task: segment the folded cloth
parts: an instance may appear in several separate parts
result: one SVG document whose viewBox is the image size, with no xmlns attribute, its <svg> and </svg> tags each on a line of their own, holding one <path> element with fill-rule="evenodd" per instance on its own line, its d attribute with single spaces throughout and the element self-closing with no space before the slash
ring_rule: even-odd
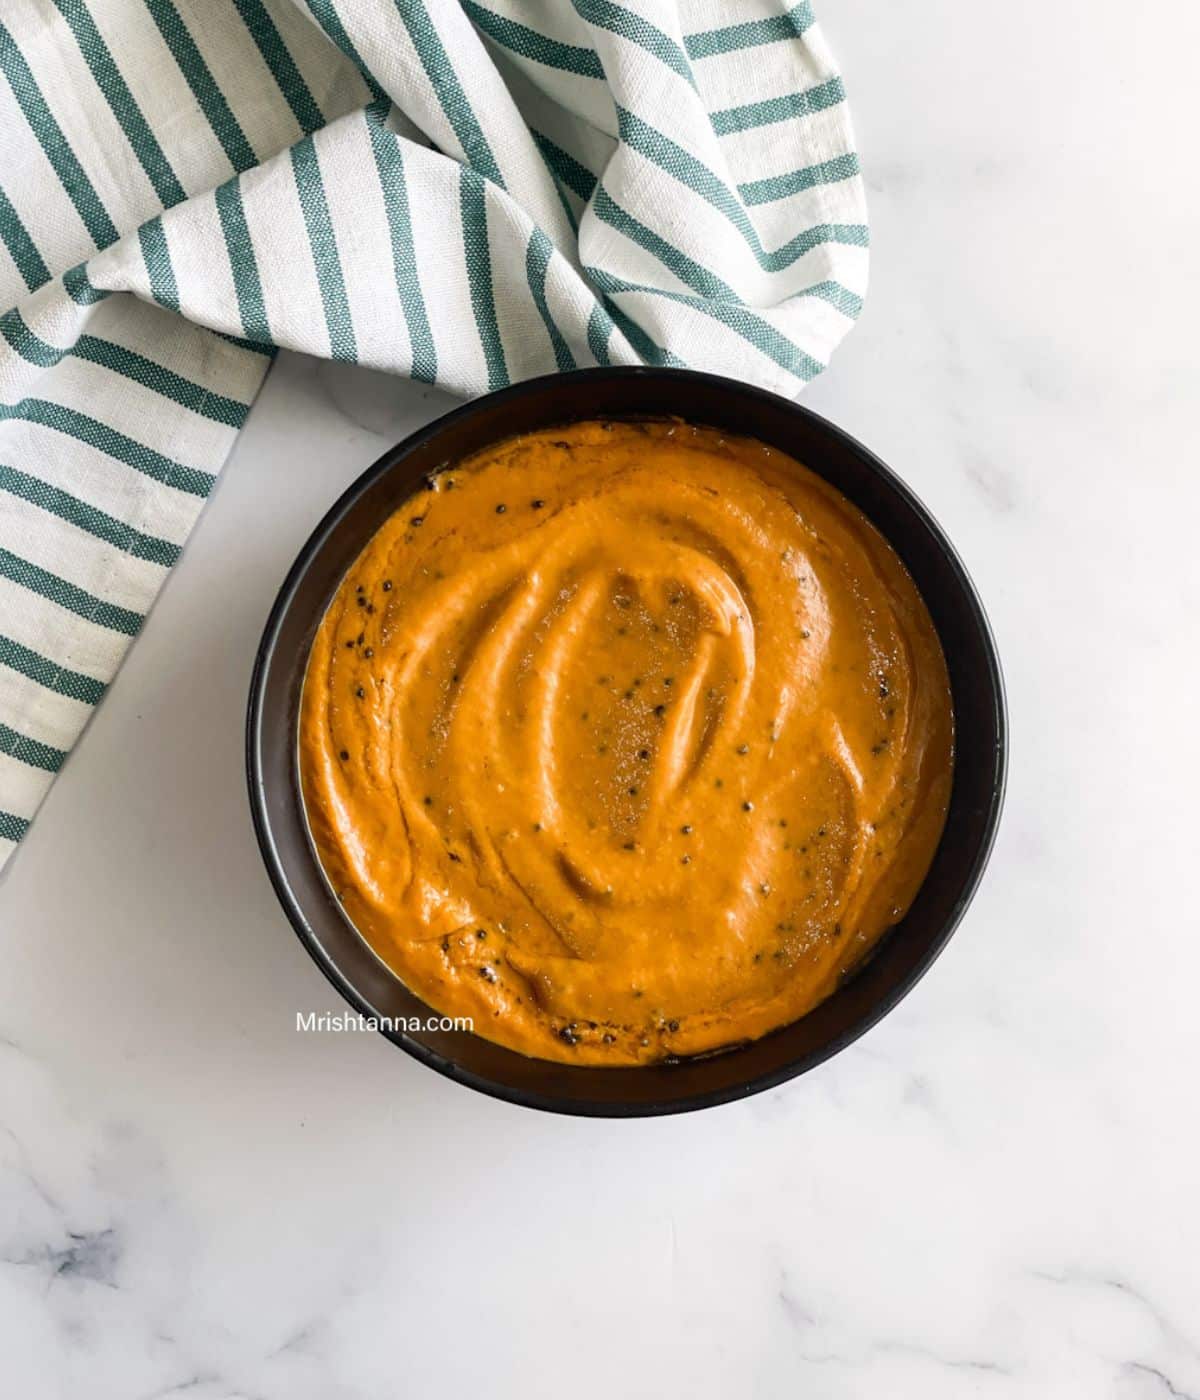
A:
<svg viewBox="0 0 1200 1400">
<path fill-rule="evenodd" d="M 868 277 L 865 201 L 840 79 L 805 0 L 786 9 L 771 0 L 169 0 L 5 0 L 0 10 L 0 309 L 0 428 L 0 865 L 12 851 L 117 668 L 183 545 L 278 347 L 367 364 L 473 396 L 555 368 L 637 362 L 705 368 L 792 394 L 819 371 L 858 313 Z"/>
</svg>

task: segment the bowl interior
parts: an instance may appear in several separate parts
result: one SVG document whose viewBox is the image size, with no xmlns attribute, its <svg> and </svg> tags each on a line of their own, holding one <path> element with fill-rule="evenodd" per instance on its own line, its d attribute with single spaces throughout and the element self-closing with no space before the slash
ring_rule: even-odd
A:
<svg viewBox="0 0 1200 1400">
<path fill-rule="evenodd" d="M 1002 684 L 993 640 L 974 588 L 944 534 L 908 489 L 873 455 L 823 419 L 781 398 L 720 378 L 680 370 L 587 370 L 525 383 L 462 407 L 391 450 L 349 489 L 317 528 L 285 582 L 265 630 L 252 684 L 248 722 L 248 768 L 255 827 L 274 886 L 297 933 L 328 978 L 360 1013 L 408 1024 L 431 1013 L 380 961 L 343 917 L 312 852 L 300 800 L 297 761 L 297 711 L 309 646 L 329 599 L 372 532 L 437 468 L 512 434 L 580 418 L 674 416 L 764 441 L 792 455 L 837 487 L 870 518 L 897 550 L 926 600 L 946 654 L 956 718 L 956 768 L 945 830 L 928 875 L 908 913 L 841 989 L 805 1018 L 754 1043 L 707 1057 L 654 1067 L 595 1069 L 531 1059 L 467 1033 L 393 1028 L 388 1037 L 440 1072 L 488 1093 L 539 1108 L 592 1115 L 644 1115 L 705 1107 L 766 1089 L 814 1066 L 861 1035 L 917 982 L 952 934 L 983 872 L 999 816 L 1005 772 L 1005 720 Z"/>
</svg>

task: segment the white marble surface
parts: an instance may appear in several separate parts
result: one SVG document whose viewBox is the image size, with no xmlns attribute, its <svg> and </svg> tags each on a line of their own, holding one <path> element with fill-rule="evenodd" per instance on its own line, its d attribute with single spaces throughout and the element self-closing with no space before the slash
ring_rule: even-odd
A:
<svg viewBox="0 0 1200 1400">
<path fill-rule="evenodd" d="M 251 837 L 242 779 L 241 719 L 253 650 L 275 587 L 318 513 L 382 448 L 443 404 L 398 382 L 285 357 L 272 376 L 209 510 L 117 683 L 0 888 L 0 1392 L 16 1397 L 355 1400 L 383 1396 L 620 1396 L 1120 1400 L 1200 1396 L 1197 825 L 1200 464 L 1195 429 L 1199 217 L 1191 101 L 1200 28 L 1193 6 L 1022 0 L 999 9 L 944 0 L 909 6 L 826 0 L 822 14 L 851 86 L 872 201 L 875 281 L 863 322 L 807 401 L 878 448 L 917 488 L 958 541 L 990 607 L 1009 677 L 1013 740 L 1009 804 L 989 878 L 950 950 L 899 1010 L 844 1055 L 777 1093 L 687 1118 L 621 1124 L 557 1119 L 494 1103 L 439 1078 L 375 1037 L 297 1035 L 295 1010 L 337 1007 L 276 908 Z"/>
</svg>

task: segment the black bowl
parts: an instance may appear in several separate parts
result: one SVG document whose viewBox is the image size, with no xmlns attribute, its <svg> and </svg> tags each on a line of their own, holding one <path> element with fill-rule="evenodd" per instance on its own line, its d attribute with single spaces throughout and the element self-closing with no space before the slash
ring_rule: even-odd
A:
<svg viewBox="0 0 1200 1400">
<path fill-rule="evenodd" d="M 384 1030 L 394 1043 L 446 1076 L 501 1099 L 546 1110 L 593 1116 L 638 1116 L 687 1111 L 730 1101 L 773 1087 L 817 1065 L 851 1043 L 896 1005 L 933 963 L 962 917 L 985 869 L 1001 811 L 1005 774 L 1005 708 L 998 656 L 981 603 L 955 551 L 927 510 L 880 460 L 826 420 L 779 397 L 715 376 L 685 371 L 627 368 L 587 370 L 530 381 L 470 403 L 418 432 L 385 454 L 350 487 L 317 527 L 288 575 L 266 625 L 251 683 L 246 752 L 251 805 L 258 840 L 277 895 L 305 947 L 338 991 L 361 1015 L 409 1024 L 433 1013 L 386 968 L 346 920 L 323 877 L 311 845 L 300 798 L 297 756 L 297 707 L 311 641 L 332 594 L 370 536 L 433 469 L 511 435 L 583 418 L 674 416 L 765 441 L 798 459 L 837 487 L 868 516 L 896 548 L 926 600 L 947 657 L 956 718 L 956 765 L 948 819 L 932 867 L 908 913 L 843 988 L 802 1019 L 749 1045 L 708 1057 L 640 1068 L 588 1068 L 528 1058 L 466 1032 Z"/>
</svg>

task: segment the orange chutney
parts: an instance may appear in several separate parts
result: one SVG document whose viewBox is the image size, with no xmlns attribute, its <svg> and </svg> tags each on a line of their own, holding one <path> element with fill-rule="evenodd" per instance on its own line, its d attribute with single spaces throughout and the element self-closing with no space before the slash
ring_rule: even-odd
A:
<svg viewBox="0 0 1200 1400">
<path fill-rule="evenodd" d="M 952 777 L 953 720 L 946 666 L 934 627 L 914 583 L 885 539 L 839 492 L 775 448 L 679 422 L 593 422 L 517 436 L 443 470 L 374 534 L 334 596 L 312 646 L 301 703 L 299 753 L 305 807 L 318 856 L 348 918 L 397 977 L 441 1014 L 472 1017 L 476 1033 L 526 1054 L 579 1064 L 637 1064 L 712 1050 L 763 1035 L 802 1016 L 829 995 L 913 901 L 942 832 Z"/>
</svg>

